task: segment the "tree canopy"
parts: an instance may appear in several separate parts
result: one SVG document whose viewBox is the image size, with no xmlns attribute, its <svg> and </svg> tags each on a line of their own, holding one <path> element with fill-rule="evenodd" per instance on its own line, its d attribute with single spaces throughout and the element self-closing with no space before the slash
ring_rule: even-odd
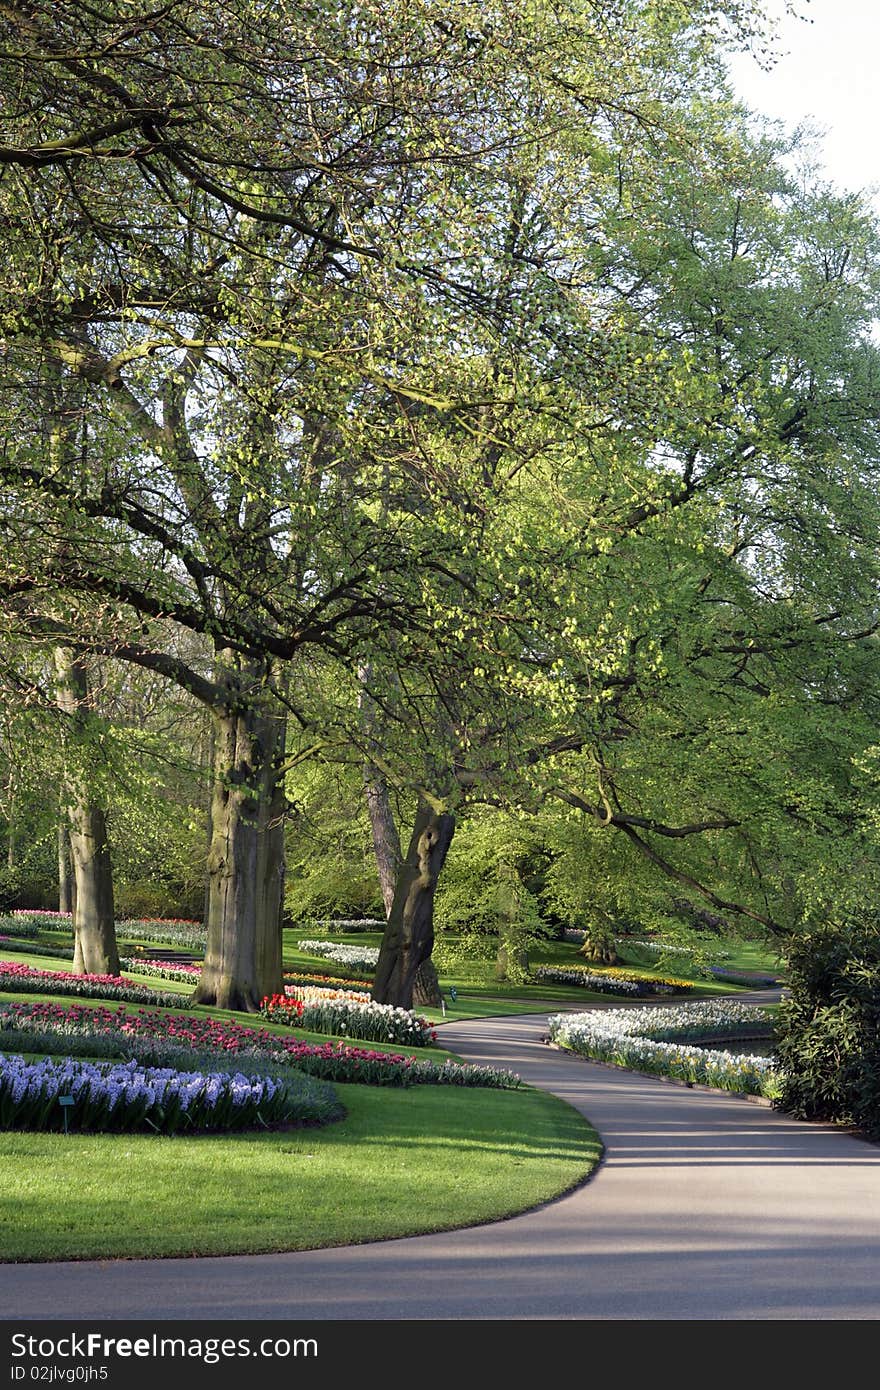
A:
<svg viewBox="0 0 880 1390">
<path fill-rule="evenodd" d="M 363 776 L 391 917 L 374 993 L 407 1004 L 433 940 L 432 900 L 461 810 L 489 804 L 595 831 L 616 833 L 656 871 L 714 906 L 783 932 L 845 890 L 852 858 L 873 875 L 871 762 L 876 712 L 877 227 L 864 204 L 792 169 L 798 152 L 753 125 L 725 91 L 721 61 L 726 44 L 761 41 L 760 14 L 745 4 L 460 5 L 329 6 L 183 0 L 162 7 L 7 4 L 0 15 L 0 206 L 8 257 L 0 282 L 4 637 L 14 678 L 27 681 L 24 650 L 123 663 L 169 682 L 211 718 L 213 770 L 205 1002 L 252 1009 L 281 982 L 280 925 L 290 770 L 316 759 Z M 65 708 L 72 729 L 87 704 L 83 685 Z"/>
</svg>

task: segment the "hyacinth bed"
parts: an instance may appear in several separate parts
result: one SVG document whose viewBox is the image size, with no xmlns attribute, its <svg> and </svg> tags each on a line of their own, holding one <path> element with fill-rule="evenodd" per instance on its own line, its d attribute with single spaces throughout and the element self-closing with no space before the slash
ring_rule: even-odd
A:
<svg viewBox="0 0 880 1390">
<path fill-rule="evenodd" d="M 598 992 L 619 996 L 642 997 L 653 994 L 669 994 L 687 992 L 693 988 L 693 982 L 673 977 L 644 977 L 627 971 L 610 968 L 601 971 L 577 964 L 563 967 L 551 966 L 536 967 L 532 972 L 533 979 L 557 983 L 574 985 Z"/>
<path fill-rule="evenodd" d="M 331 960 L 338 964 L 362 970 L 373 970 L 378 963 L 379 948 L 349 945 L 318 940 L 303 939 L 298 942 L 298 949 L 305 953 Z"/>
<path fill-rule="evenodd" d="M 74 952 L 73 945 L 67 946 L 37 942 L 31 938 L 21 937 L 11 937 L 0 933 L 0 949 L 4 953 L 24 953 L 33 954 L 72 961 Z"/>
<path fill-rule="evenodd" d="M 761 1007 L 723 1001 L 709 1001 L 664 1008 L 637 1010 L 595 1010 L 579 1014 L 554 1015 L 549 1019 L 550 1039 L 559 1046 L 591 1059 L 735 1092 L 773 1097 L 779 1092 L 779 1073 L 772 1059 L 747 1053 L 735 1054 L 694 1045 L 694 1040 L 728 1039 L 739 1036 L 768 1034 L 769 1018 Z"/>
<path fill-rule="evenodd" d="M 267 1020 L 358 1039 L 416 1046 L 430 1046 L 437 1041 L 436 1031 L 428 1020 L 407 1010 L 369 1000 L 356 1000 L 315 996 L 329 992 L 312 990 L 309 1002 L 287 994 L 270 996 L 263 1000 L 261 1010 Z"/>
<path fill-rule="evenodd" d="M 116 921 L 117 938 L 122 941 L 153 942 L 202 953 L 206 944 L 206 927 L 202 924 L 184 919 L 133 919 Z M 47 930 L 73 929 L 71 914 L 43 911 L 16 911 L 11 914 L 0 917 L 0 932 L 14 937 L 34 939 Z"/>
<path fill-rule="evenodd" d="M 150 1131 L 165 1134 L 208 1131 L 221 1132 L 296 1123 L 325 1123 L 342 1115 L 343 1110 L 331 1089 L 303 1077 L 288 1084 L 270 1076 L 247 1076 L 241 1073 L 182 1071 L 169 1067 L 146 1067 L 135 1061 L 111 1064 L 72 1060 L 28 1062 L 20 1056 L 0 1054 L 0 1129 L 63 1130 L 65 1111 L 71 1132 Z M 73 1104 L 62 1107 L 60 1097 L 71 1097 Z"/>
<path fill-rule="evenodd" d="M 12 1001 L 0 1004 L 0 1046 L 7 1050 L 114 1057 L 121 1053 L 148 1065 L 204 1066 L 233 1056 L 238 1067 L 245 1061 L 282 1068 L 293 1067 L 324 1080 L 398 1086 L 421 1084 L 511 1088 L 520 1085 L 519 1078 L 510 1071 L 357 1048 L 342 1042 L 314 1045 L 268 1031 L 197 1015 L 162 1014 L 142 1009 L 134 1013 L 102 1007 Z"/>
<path fill-rule="evenodd" d="M 382 919 L 366 919 L 316 919 L 311 925 L 318 929 L 331 933 L 335 932 L 349 934 L 363 931 L 376 932 L 384 932 L 387 922 Z"/>
<path fill-rule="evenodd" d="M 753 986 L 757 989 L 774 987 L 779 984 L 779 979 L 776 975 L 763 974 L 757 972 L 737 970 L 733 968 L 720 966 L 709 966 L 709 974 L 719 981 Z"/>
<path fill-rule="evenodd" d="M 44 970 L 17 962 L 0 960 L 0 992 L 46 993 L 107 999 L 138 1004 L 150 1004 L 175 1007 L 186 1007 L 186 1001 L 177 994 L 157 990 L 126 980 L 120 976 L 104 975 L 81 975 L 63 971 Z"/>
</svg>

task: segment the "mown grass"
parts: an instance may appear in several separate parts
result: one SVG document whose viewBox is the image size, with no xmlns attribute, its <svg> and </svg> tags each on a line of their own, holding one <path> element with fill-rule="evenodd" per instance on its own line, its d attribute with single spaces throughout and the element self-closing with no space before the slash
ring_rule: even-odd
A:
<svg viewBox="0 0 880 1390">
<path fill-rule="evenodd" d="M 2 1258 L 13 1262 L 130 1256 L 210 1255 L 310 1249 L 454 1228 L 499 1219 L 542 1203 L 582 1182 L 597 1165 L 602 1147 L 594 1130 L 574 1109 L 550 1095 L 526 1088 L 511 1092 L 424 1087 L 401 1091 L 339 1084 L 336 1088 L 348 1112 L 344 1120 L 324 1128 L 219 1137 L 95 1136 L 0 1133 Z"/>
</svg>

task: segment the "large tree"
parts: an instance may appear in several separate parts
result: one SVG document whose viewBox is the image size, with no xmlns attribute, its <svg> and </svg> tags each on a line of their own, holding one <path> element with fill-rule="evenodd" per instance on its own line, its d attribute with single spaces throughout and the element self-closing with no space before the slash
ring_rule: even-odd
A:
<svg viewBox="0 0 880 1390">
<path fill-rule="evenodd" d="M 739 4 L 567 6 L 527 13 L 502 3 L 450 17 L 431 5 L 297 9 L 293 52 L 288 7 L 205 3 L 132 13 L 132 7 L 6 6 L 8 70 L 16 75 L 1 199 L 10 257 L 1 299 L 7 418 L 1 475 L 33 517 L 10 511 L 4 585 L 19 622 L 35 636 L 113 655 L 178 681 L 213 713 L 216 754 L 208 954 L 200 994 L 206 1001 L 251 1008 L 279 981 L 281 780 L 289 720 L 313 739 L 342 739 L 383 776 L 410 788 L 417 811 L 393 906 L 380 993 L 405 1001 L 430 941 L 430 901 L 464 790 L 506 780 L 517 763 L 592 746 L 615 690 L 630 683 L 630 631 L 613 599 L 614 565 L 632 571 L 631 548 L 696 499 L 748 497 L 760 444 L 789 445 L 802 415 L 761 399 L 755 370 L 742 382 L 718 360 L 717 314 L 698 326 L 696 352 L 667 278 L 676 260 L 672 236 L 644 215 L 662 195 L 687 203 L 674 181 L 679 165 L 699 179 L 729 143 L 728 177 L 743 143 L 688 100 L 693 86 L 712 87 L 718 50 L 713 27 L 748 14 Z M 46 372 L 79 391 L 78 414 L 61 464 L 40 453 L 33 401 Z M 339 696 L 323 709 L 311 686 L 310 653 L 336 667 Z M 735 272 L 723 303 L 766 324 L 773 293 L 740 295 Z M 169 622 L 205 639 L 205 661 L 185 660 L 164 641 Z M 780 343 L 765 332 L 740 358 L 773 362 Z M 61 618 L 45 600 L 57 588 L 71 596 Z M 650 178 L 653 161 L 671 174 L 666 191 Z M 40 540 L 64 532 L 63 554 Z"/>
</svg>

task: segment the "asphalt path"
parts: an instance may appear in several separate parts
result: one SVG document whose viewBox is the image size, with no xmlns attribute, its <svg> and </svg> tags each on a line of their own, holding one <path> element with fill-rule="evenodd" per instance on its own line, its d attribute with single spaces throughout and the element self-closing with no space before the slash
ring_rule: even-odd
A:
<svg viewBox="0 0 880 1390">
<path fill-rule="evenodd" d="M 880 1147 L 820 1125 L 798 1123 L 746 1100 L 684 1087 L 583 1061 L 543 1045 L 546 1017 L 523 1016 L 445 1025 L 442 1041 L 470 1061 L 511 1066 L 528 1082 L 557 1094 L 583 1112 L 601 1133 L 606 1149 L 604 1162 L 590 1183 L 545 1207 L 499 1223 L 441 1234 L 294 1254 L 213 1258 L 0 1265 L 0 1317 L 36 1319 L 587 1319 L 654 1320 L 875 1319 L 880 1316 Z"/>
</svg>

